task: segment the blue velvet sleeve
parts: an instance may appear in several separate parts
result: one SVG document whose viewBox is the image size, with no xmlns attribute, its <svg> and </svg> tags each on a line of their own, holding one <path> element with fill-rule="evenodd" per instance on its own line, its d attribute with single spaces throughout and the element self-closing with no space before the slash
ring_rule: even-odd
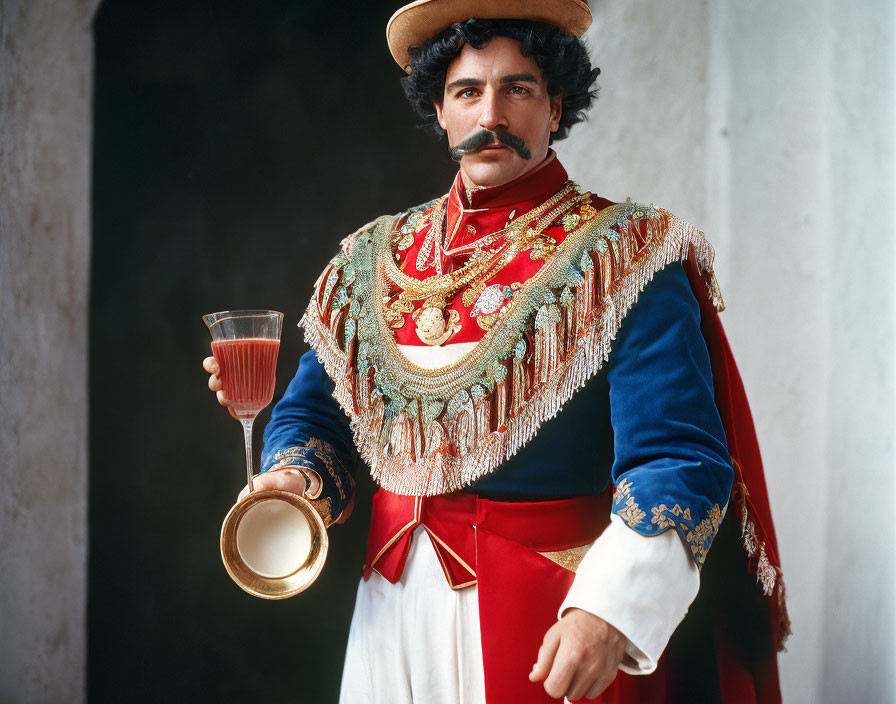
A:
<svg viewBox="0 0 896 704">
<path fill-rule="evenodd" d="M 360 461 L 353 441 L 348 419 L 332 395 L 334 385 L 318 360 L 315 352 L 309 351 L 301 357 L 296 375 L 289 385 L 284 395 L 275 406 L 264 433 L 264 450 L 262 454 L 262 472 L 289 466 L 309 468 L 321 477 L 322 491 L 319 498 L 330 500 L 332 519 L 336 519 L 348 503 L 352 495 L 354 484 L 353 475 Z"/>
<path fill-rule="evenodd" d="M 609 360 L 608 376 L 615 457 L 611 475 L 616 488 L 613 509 L 633 530 L 650 537 L 674 528 L 681 536 L 700 567 L 722 520 L 732 486 L 733 471 L 722 425 L 714 400 L 712 374 L 708 351 L 700 329 L 700 310 L 681 264 L 675 263 L 656 274 L 622 323 Z"/>
</svg>

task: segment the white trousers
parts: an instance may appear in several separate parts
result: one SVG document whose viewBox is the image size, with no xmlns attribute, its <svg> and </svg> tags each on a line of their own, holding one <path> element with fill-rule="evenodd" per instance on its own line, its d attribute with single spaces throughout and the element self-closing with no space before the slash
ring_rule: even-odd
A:
<svg viewBox="0 0 896 704">
<path fill-rule="evenodd" d="M 339 703 L 347 704 L 485 704 L 484 684 L 477 591 L 475 586 L 455 591 L 448 584 L 428 535 L 419 525 L 415 530 L 406 565 L 400 582 L 393 585 L 375 571 L 368 581 L 360 583 L 350 630 Z"/>
<path fill-rule="evenodd" d="M 477 588 L 473 586 L 455 591 L 449 586 L 427 533 L 420 525 L 415 529 L 405 569 L 399 583 L 394 585 L 375 572 L 359 585 L 347 649 L 339 704 L 485 704 Z M 651 673 L 676 626 L 682 620 L 699 587 L 699 573 L 674 530 L 649 538 L 629 529 L 615 514 L 611 523 L 582 560 L 571 589 L 558 612 L 574 607 L 596 614 L 619 629 L 628 639 L 626 650 L 630 660 L 619 668 L 630 674 Z"/>
</svg>

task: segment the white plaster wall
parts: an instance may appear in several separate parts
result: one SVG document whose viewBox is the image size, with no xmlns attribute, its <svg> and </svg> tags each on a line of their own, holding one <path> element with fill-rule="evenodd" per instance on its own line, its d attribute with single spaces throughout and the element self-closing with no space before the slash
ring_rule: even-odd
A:
<svg viewBox="0 0 896 704">
<path fill-rule="evenodd" d="M 86 652 L 87 404 L 87 328 L 92 50 L 90 19 L 99 0 L 0 0 L 0 459 L 0 702 L 76 702 L 84 700 Z"/>
<path fill-rule="evenodd" d="M 705 136 L 709 62 L 707 2 L 698 0 L 672 3 L 654 0 L 639 2 L 591 1 L 596 23 L 586 37 L 594 65 L 601 67 L 600 95 L 585 124 L 575 126 L 567 140 L 557 143 L 556 149 L 571 176 L 587 187 L 617 201 L 627 198 L 656 203 L 695 223 L 706 221 L 706 180 L 703 167 L 707 146 Z"/>
<path fill-rule="evenodd" d="M 688 1 L 675 3 L 653 0 L 627 3 L 592 1 L 598 24 L 587 35 L 595 62 L 603 69 L 601 97 L 588 125 L 577 127 L 558 151 L 575 179 L 609 197 L 653 201 L 704 227 L 717 248 L 719 276 L 729 309 L 722 315 L 749 393 L 763 452 L 784 567 L 794 634 L 780 660 L 785 703 L 891 702 L 896 696 L 894 648 L 894 447 L 894 329 L 896 322 L 894 227 L 894 7 L 891 0 Z"/>
</svg>

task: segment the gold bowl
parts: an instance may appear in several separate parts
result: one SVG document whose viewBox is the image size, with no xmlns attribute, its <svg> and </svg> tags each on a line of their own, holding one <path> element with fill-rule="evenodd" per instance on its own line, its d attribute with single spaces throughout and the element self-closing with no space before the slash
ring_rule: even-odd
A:
<svg viewBox="0 0 896 704">
<path fill-rule="evenodd" d="M 311 502 L 296 493 L 279 490 L 261 490 L 251 492 L 232 507 L 224 521 L 221 534 L 221 554 L 224 565 L 231 578 L 245 591 L 257 597 L 268 599 L 285 599 L 299 593 L 311 585 L 320 574 L 328 553 L 328 536 L 324 520 Z"/>
</svg>

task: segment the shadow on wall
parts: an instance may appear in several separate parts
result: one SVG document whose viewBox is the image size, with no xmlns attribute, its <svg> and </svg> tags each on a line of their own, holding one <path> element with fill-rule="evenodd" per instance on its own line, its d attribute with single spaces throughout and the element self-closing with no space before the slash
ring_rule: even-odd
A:
<svg viewBox="0 0 896 704">
<path fill-rule="evenodd" d="M 90 483 L 89 700 L 96 701 L 192 701 L 335 702 L 353 599 L 363 557 L 371 484 L 362 480 L 359 505 L 348 525 L 331 530 L 331 551 L 323 576 L 308 592 L 286 602 L 267 602 L 244 595 L 226 576 L 217 551 L 219 526 L 243 482 L 240 428 L 215 402 L 199 364 L 210 348 L 202 313 L 238 307 L 274 308 L 286 312 L 277 391 L 282 394 L 305 347 L 295 327 L 317 276 L 345 235 L 382 213 L 397 211 L 446 191 L 455 170 L 440 143 L 417 131 L 383 38 L 385 22 L 398 3 L 277 2 L 106 0 L 97 14 L 90 365 Z M 259 432 L 270 413 L 259 416 Z"/>
</svg>

